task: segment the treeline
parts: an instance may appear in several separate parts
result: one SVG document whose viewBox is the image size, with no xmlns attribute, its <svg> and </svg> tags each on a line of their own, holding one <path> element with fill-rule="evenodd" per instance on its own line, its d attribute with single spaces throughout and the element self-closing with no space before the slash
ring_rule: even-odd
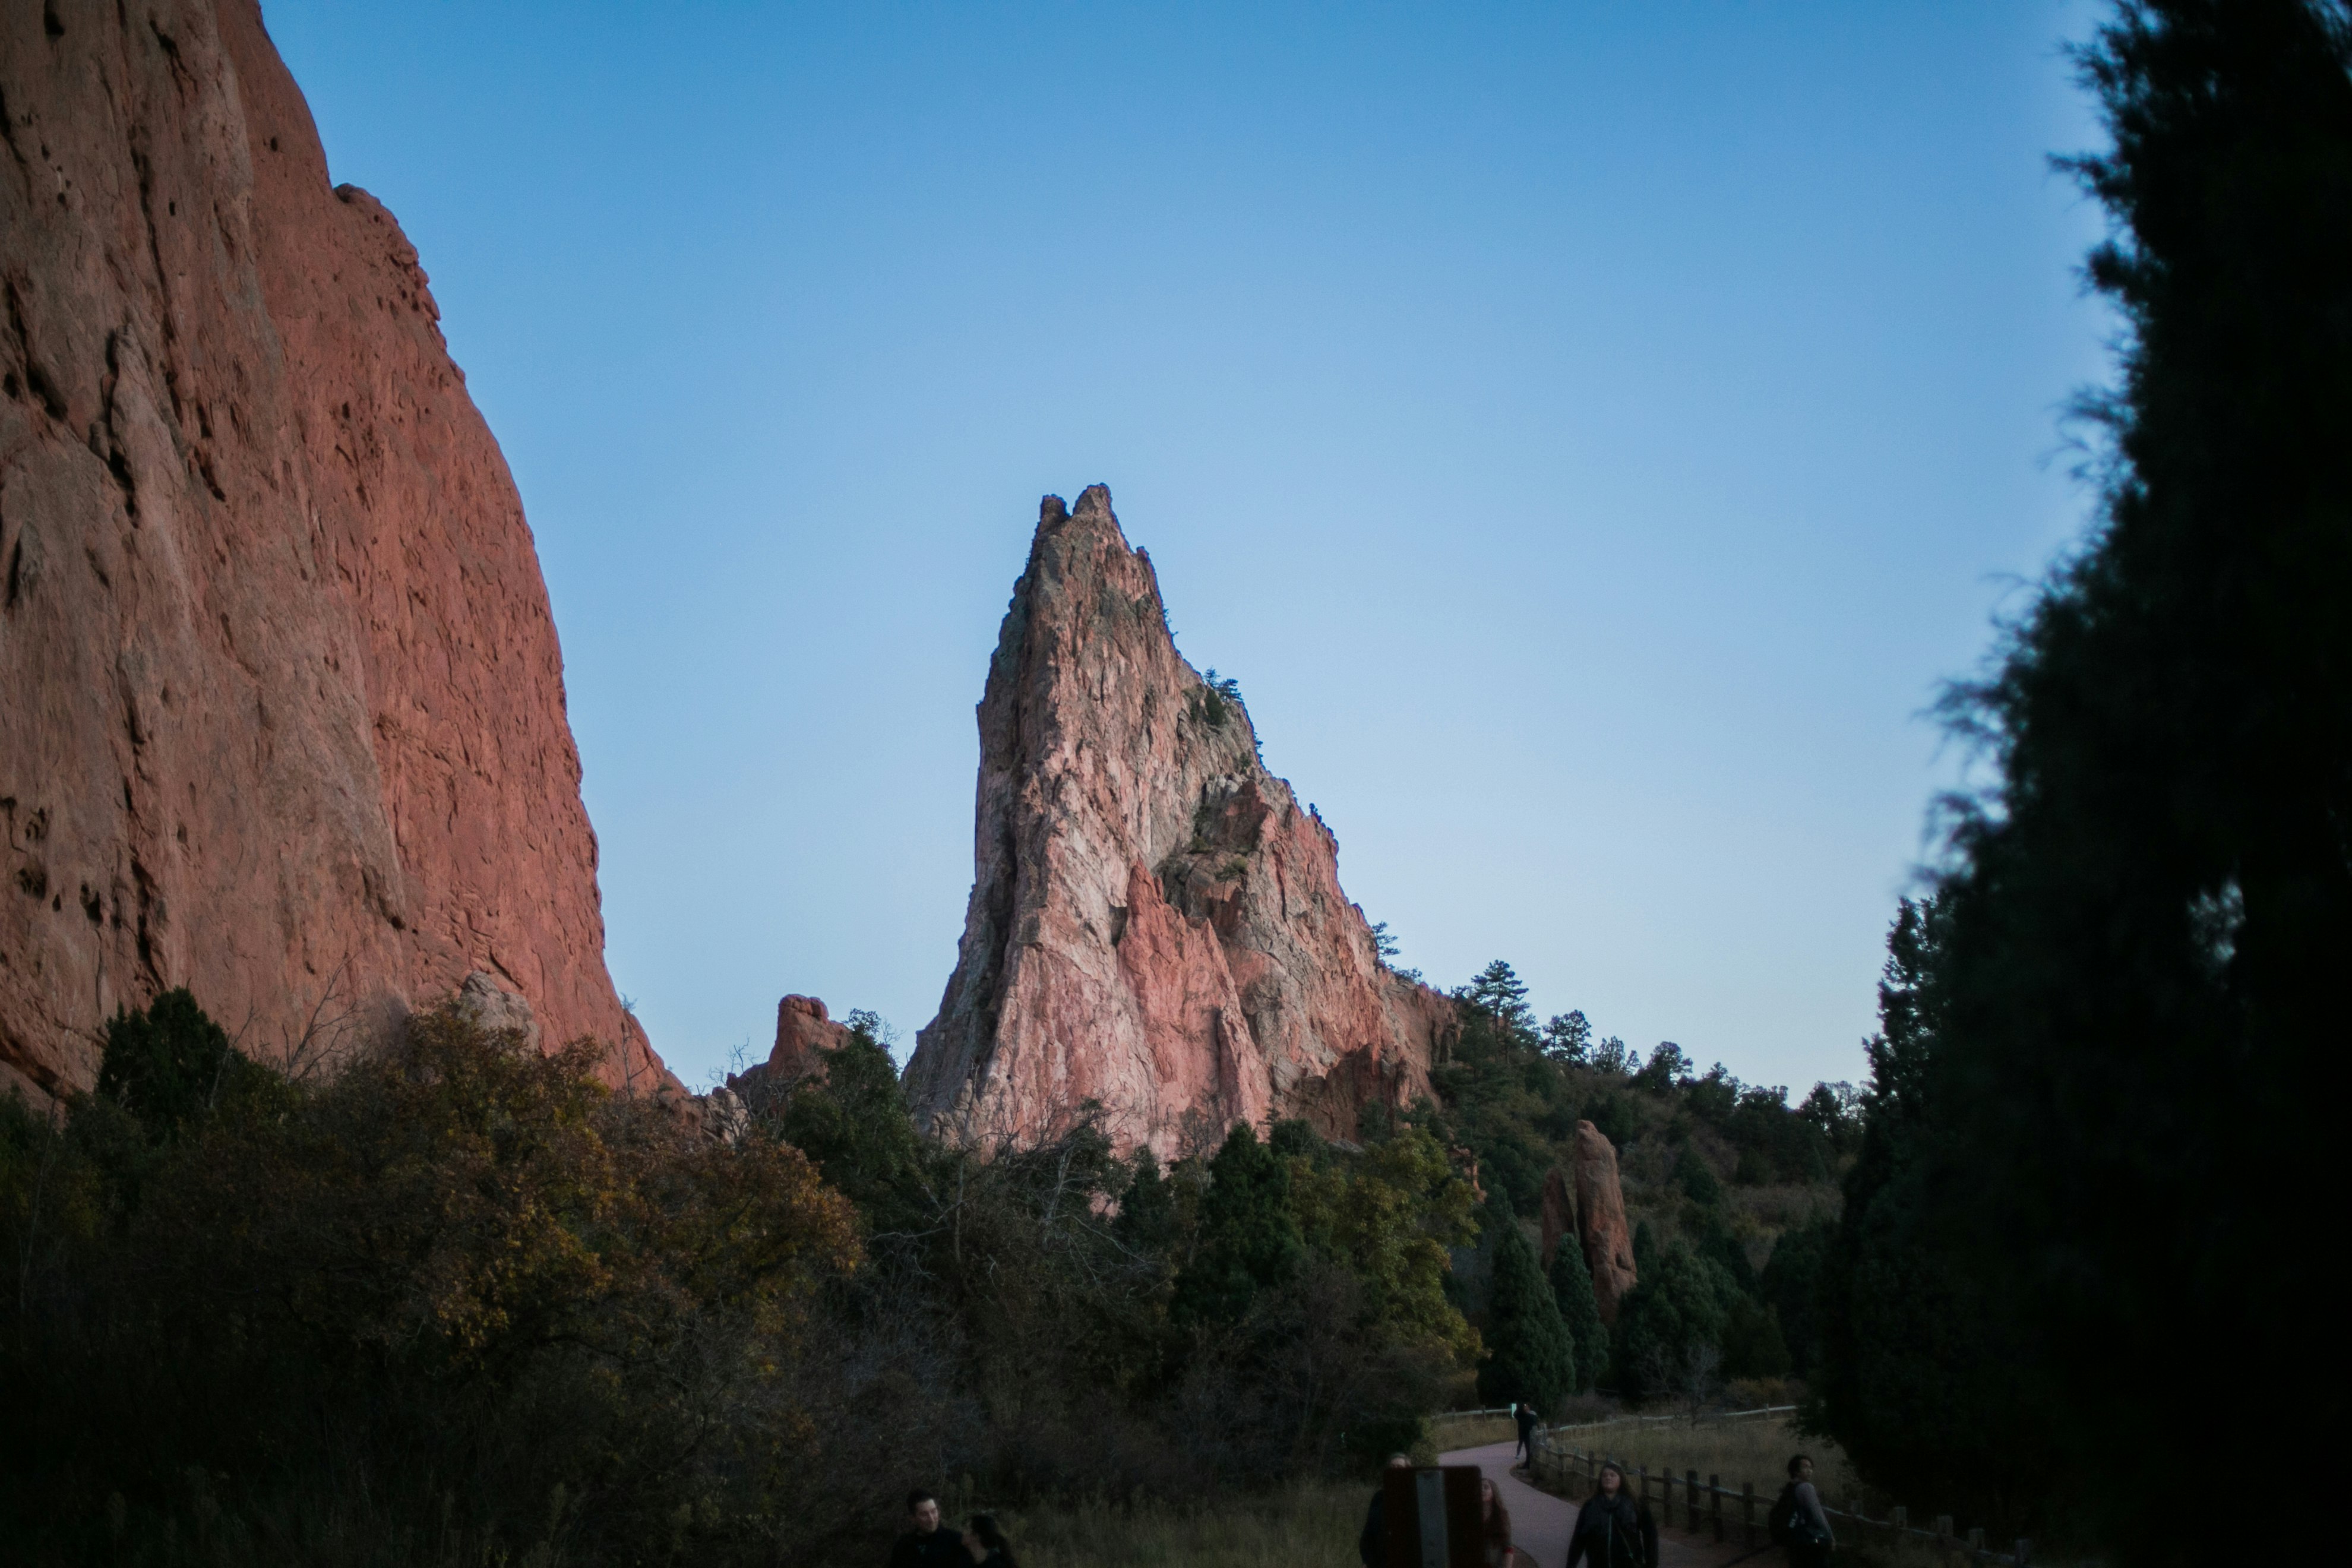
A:
<svg viewBox="0 0 2352 1568">
<path fill-rule="evenodd" d="M 1766 1384 L 1809 1373 L 1820 1355 L 1813 1284 L 1836 1215 L 1835 1181 L 1859 1145 L 1858 1098 L 1848 1086 L 1819 1084 L 1793 1107 L 1784 1088 L 1745 1086 L 1718 1063 L 1702 1074 L 1677 1044 L 1663 1041 L 1643 1060 L 1614 1037 L 1599 1039 L 1580 1011 L 1538 1023 L 1513 966 L 1498 960 L 1454 994 L 1461 1034 L 1431 1075 L 1439 1099 L 1407 1111 L 1403 1120 L 1474 1155 L 1489 1200 L 1480 1247 L 1451 1277 L 1458 1298 L 1492 1348 L 1480 1382 L 1487 1400 L 1526 1399 L 1550 1412 L 1567 1393 L 1601 1390 L 1633 1402 L 1714 1399 L 1734 1383 Z M 1588 1121 L 1617 1148 L 1639 1279 L 1611 1331 L 1600 1324 L 1585 1260 L 1573 1244 L 1557 1249 L 1547 1278 L 1516 1222 L 1538 1215 L 1547 1171 L 1570 1168 L 1577 1121 Z M 1552 1322 L 1559 1322 L 1570 1345 L 1557 1348 Z"/>
<path fill-rule="evenodd" d="M 2086 405 L 2105 433 L 2099 525 L 2011 633 L 1987 679 L 1954 692 L 1947 711 L 1985 750 L 1996 784 L 1958 808 L 1946 874 L 1894 923 L 1859 1154 L 1820 1294 L 1825 1351 L 1817 1417 L 1882 1488 L 2037 1535 L 2074 1537 L 2136 1563 L 2322 1555 L 2321 1518 L 2215 1469 L 2210 1521 L 2187 1521 L 2165 1500 L 2201 1485 L 2206 1433 L 2259 1449 L 2336 1426 L 2344 1401 L 2329 1365 L 2337 1326 L 2315 1215 L 2336 1121 L 2344 955 L 2352 950 L 2352 17 L 2341 5 L 2284 0 L 2168 0 L 2125 6 L 2079 58 L 2114 144 L 2071 165 L 2113 222 L 2087 272 L 2125 323 L 2117 385 Z"/>
<path fill-rule="evenodd" d="M 1090 1124 L 1039 1148 L 961 1149 L 916 1135 L 887 1054 L 866 1034 L 726 1139 L 665 1107 L 605 1092 L 586 1044 L 547 1058 L 447 1009 L 413 1021 L 401 1043 L 323 1081 L 296 1082 L 242 1057 L 184 991 L 113 1022 L 97 1089 L 58 1119 L 0 1100 L 0 1243 L 13 1272 L 0 1325 L 0 1530 L 12 1561 L 200 1563 L 754 1562 L 877 1557 L 909 1483 L 969 1485 L 989 1499 L 1189 1497 L 1360 1464 L 1419 1440 L 1423 1415 L 1465 1396 L 1481 1345 L 1446 1287 L 1450 1253 L 1475 1241 L 1472 1191 L 1428 1132 L 1403 1123 L 1358 1146 L 1328 1145 L 1300 1122 L 1241 1130 L 1163 1168 L 1147 1151 L 1121 1160 Z"/>
</svg>

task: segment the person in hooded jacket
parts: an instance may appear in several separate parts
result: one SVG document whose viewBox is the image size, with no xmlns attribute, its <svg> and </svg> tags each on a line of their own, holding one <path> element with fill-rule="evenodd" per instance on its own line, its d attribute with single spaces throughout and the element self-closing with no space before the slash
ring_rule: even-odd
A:
<svg viewBox="0 0 2352 1568">
<path fill-rule="evenodd" d="M 1599 1490 L 1580 1508 L 1564 1568 L 1577 1568 L 1580 1561 L 1593 1568 L 1656 1568 L 1660 1558 L 1656 1522 L 1647 1508 L 1631 1496 L 1622 1467 L 1604 1462 L 1599 1475 Z"/>
</svg>

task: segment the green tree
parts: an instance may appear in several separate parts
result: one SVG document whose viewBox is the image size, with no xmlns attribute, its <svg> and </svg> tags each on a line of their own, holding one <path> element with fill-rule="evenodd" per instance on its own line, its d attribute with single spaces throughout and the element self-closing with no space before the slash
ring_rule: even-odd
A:
<svg viewBox="0 0 2352 1568">
<path fill-rule="evenodd" d="M 2342 1024 L 2339 971 L 2352 928 L 2352 31 L 2341 5 L 2315 0 L 2126 0 L 2080 58 L 2113 146 L 2071 164 L 2113 220 L 2087 270 L 2124 321 L 2117 384 L 2089 406 L 2107 436 L 2097 527 L 2016 626 L 1988 679 L 1954 694 L 1949 716 L 1986 744 L 1998 784 L 1957 823 L 1937 970 L 1944 1016 L 1926 1071 L 1933 1131 L 1853 1219 L 1852 1264 L 1875 1260 L 1969 1331 L 1954 1353 L 2009 1359 L 2003 1384 L 2032 1406 L 2022 1422 L 1967 1425 L 1947 1399 L 1939 1420 L 1979 1435 L 1951 1473 L 2006 1463 L 1996 1433 L 2048 1433 L 2061 1500 L 2126 1559 L 2181 1562 L 2202 1552 L 2144 1507 L 2143 1479 L 2162 1468 L 2173 1422 L 2159 1367 L 2194 1345 L 2235 1347 L 2203 1417 L 2224 1429 L 2260 1426 L 2277 1391 L 2306 1382 L 2311 1348 L 2332 1339 L 2334 1292 L 2295 1205 L 2340 1113 L 2329 1083 Z M 1926 1325 L 1874 1322 L 1856 1273 L 1839 1352 L 1850 1377 Z M 1914 1423 L 1847 1445 L 1864 1463 L 1925 1462 L 1937 1433 Z M 2265 1510 L 2241 1550 L 2284 1556 L 2287 1513 Z M 1865 1425 L 1882 1415 L 1849 1401 L 1838 1419 Z"/>
<path fill-rule="evenodd" d="M 1591 1050 L 1592 1029 L 1582 1010 L 1572 1010 L 1568 1013 L 1555 1016 L 1545 1024 L 1542 1033 L 1542 1050 L 1547 1057 L 1564 1065 L 1581 1066 L 1587 1063 Z"/>
<path fill-rule="evenodd" d="M 1570 1338 L 1574 1357 L 1573 1390 L 1580 1392 L 1592 1390 L 1606 1373 L 1609 1338 L 1598 1310 L 1591 1275 L 1578 1238 L 1571 1233 L 1561 1237 L 1548 1272 L 1555 1300 Z"/>
<path fill-rule="evenodd" d="M 872 1231 L 896 1230 L 913 1225 L 920 1206 L 923 1152 L 902 1093 L 897 1068 L 882 1045 L 866 1029 L 860 1028 L 826 1058 L 824 1075 L 796 1089 L 777 1123 L 782 1138 L 814 1162 L 828 1184 L 856 1204 Z"/>
<path fill-rule="evenodd" d="M 1507 961 L 1495 960 L 1456 994 L 1457 1002 L 1475 1009 L 1491 1023 L 1499 1039 L 1508 1047 L 1519 1050 L 1531 1049 L 1538 1037 L 1534 1015 L 1527 1001 L 1528 988 Z"/>
<path fill-rule="evenodd" d="M 1741 1292 L 1721 1265 L 1703 1257 L 1678 1235 L 1636 1250 L 1640 1280 L 1622 1301 L 1612 1340 L 1611 1367 L 1621 1394 L 1636 1403 L 1693 1390 L 1720 1370 L 1722 1343 L 1733 1304 Z"/>
<path fill-rule="evenodd" d="M 1759 1298 L 1772 1308 L 1784 1334 L 1793 1370 L 1800 1375 L 1811 1376 L 1819 1360 L 1821 1333 L 1817 1294 L 1823 1267 L 1836 1234 L 1836 1221 L 1824 1219 L 1780 1235 L 1759 1279 Z"/>
<path fill-rule="evenodd" d="M 108 1024 L 97 1086 L 99 1095 L 130 1111 L 152 1139 L 171 1139 L 221 1104 L 242 1095 L 268 1094 L 277 1076 L 257 1067 L 232 1046 L 226 1033 L 203 1011 L 189 990 L 181 986 L 160 994 L 148 1007 L 135 1011 L 121 1010 Z"/>
<path fill-rule="evenodd" d="M 1137 1149 L 1132 1161 L 1130 1179 L 1122 1195 L 1113 1229 L 1119 1240 L 1129 1247 L 1151 1253 L 1164 1253 L 1174 1244 L 1179 1227 L 1173 1192 L 1149 1145 Z"/>
<path fill-rule="evenodd" d="M 1178 1276 L 1171 1310 L 1180 1320 L 1231 1322 L 1243 1317 L 1258 1293 L 1293 1279 L 1305 1255 L 1305 1242 L 1290 1204 L 1290 1168 L 1248 1125 L 1235 1125 L 1210 1163 L 1210 1185 L 1201 1198 L 1194 1253 Z"/>
<path fill-rule="evenodd" d="M 1480 1396 L 1490 1403 L 1524 1402 L 1541 1411 L 1551 1411 L 1575 1382 L 1575 1353 L 1570 1332 L 1533 1247 L 1516 1222 L 1507 1197 L 1498 1193 L 1488 1202 L 1485 1224 L 1496 1245 L 1485 1336 L 1491 1353 L 1479 1373 Z"/>
</svg>

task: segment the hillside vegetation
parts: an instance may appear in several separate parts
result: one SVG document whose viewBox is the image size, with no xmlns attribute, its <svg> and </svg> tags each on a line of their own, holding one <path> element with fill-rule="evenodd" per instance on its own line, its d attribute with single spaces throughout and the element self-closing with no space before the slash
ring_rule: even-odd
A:
<svg viewBox="0 0 2352 1568">
<path fill-rule="evenodd" d="M 1614 1037 L 1597 1040 L 1580 1012 L 1537 1025 L 1513 967 L 1498 960 L 1454 994 L 1462 1025 L 1458 1040 L 1432 1074 L 1439 1101 L 1410 1110 L 1403 1120 L 1475 1156 L 1491 1220 L 1515 1219 L 1531 1232 L 1548 1169 L 1568 1165 L 1576 1122 L 1588 1120 L 1615 1145 L 1641 1284 L 1625 1299 L 1615 1331 L 1604 1340 L 1590 1305 L 1591 1284 L 1571 1247 L 1554 1258 L 1543 1308 L 1565 1317 L 1578 1341 L 1575 1373 L 1561 1385 L 1489 1362 L 1482 1386 L 1494 1398 L 1527 1398 L 1550 1411 L 1567 1392 L 1602 1389 L 1633 1402 L 1714 1400 L 1743 1383 L 1750 1398 L 1789 1392 L 1783 1381 L 1810 1374 L 1821 1353 L 1813 1282 L 1841 1208 L 1837 1183 L 1859 1146 L 1858 1095 L 1847 1085 L 1817 1084 L 1794 1106 L 1785 1088 L 1744 1085 L 1719 1063 L 1701 1073 L 1677 1044 L 1662 1042 L 1643 1060 Z M 1509 1246 L 1502 1224 L 1487 1224 L 1479 1248 L 1460 1258 L 1453 1279 L 1457 1297 L 1504 1362 L 1502 1323 L 1515 1310 L 1492 1289 Z"/>
</svg>

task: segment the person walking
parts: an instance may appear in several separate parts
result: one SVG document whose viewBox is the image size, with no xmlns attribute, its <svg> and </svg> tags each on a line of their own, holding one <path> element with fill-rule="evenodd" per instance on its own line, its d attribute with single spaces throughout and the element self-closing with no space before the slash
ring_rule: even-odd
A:
<svg viewBox="0 0 2352 1568">
<path fill-rule="evenodd" d="M 889 1555 L 889 1568 L 963 1568 L 965 1554 L 958 1533 L 940 1529 L 940 1511 L 934 1495 L 919 1488 L 908 1494 L 907 1501 L 909 1529 L 899 1536 Z"/>
<path fill-rule="evenodd" d="M 1511 1568 L 1512 1552 L 1511 1524 L 1509 1513 L 1494 1481 L 1482 1476 L 1480 1514 L 1483 1553 L 1486 1568 Z"/>
<path fill-rule="evenodd" d="M 1577 1568 L 1580 1561 L 1594 1568 L 1657 1568 L 1659 1554 L 1657 1526 L 1649 1510 L 1629 1494 L 1622 1468 L 1612 1462 L 1602 1464 L 1599 1477 L 1599 1489 L 1579 1510 L 1564 1568 Z"/>
<path fill-rule="evenodd" d="M 1808 1455 L 1792 1456 L 1787 1466 L 1789 1479 L 1767 1519 L 1770 1538 L 1784 1548 L 1791 1568 L 1826 1568 L 1835 1547 L 1835 1538 L 1813 1480 L 1813 1462 Z"/>
<path fill-rule="evenodd" d="M 1524 1402 L 1515 1402 L 1512 1410 L 1517 1435 L 1517 1443 L 1514 1457 L 1514 1468 L 1523 1464 L 1531 1470 L 1534 1455 L 1532 1438 L 1538 1425 L 1538 1417 L 1533 1406 Z"/>
<path fill-rule="evenodd" d="M 1385 1568 L 1387 1531 L 1384 1513 L 1385 1471 L 1412 1468 L 1412 1458 L 1402 1453 L 1394 1453 L 1384 1462 L 1382 1481 L 1376 1489 L 1368 1509 L 1365 1522 L 1360 1534 L 1359 1553 L 1362 1568 Z"/>
</svg>

